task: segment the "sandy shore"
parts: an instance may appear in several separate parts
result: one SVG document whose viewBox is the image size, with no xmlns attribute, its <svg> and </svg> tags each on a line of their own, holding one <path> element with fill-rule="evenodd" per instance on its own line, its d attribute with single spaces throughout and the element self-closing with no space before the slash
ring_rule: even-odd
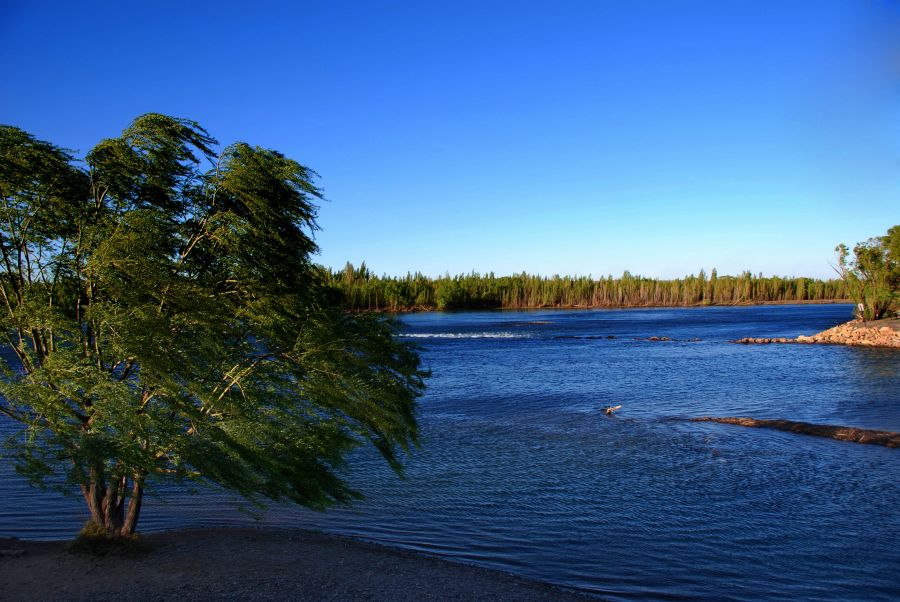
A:
<svg viewBox="0 0 900 602">
<path fill-rule="evenodd" d="M 149 550 L 131 557 L 74 555 L 65 551 L 63 542 L 34 542 L 0 539 L 0 596 L 4 601 L 33 600 L 333 600 L 404 601 L 437 600 L 582 601 L 595 599 L 498 572 L 342 537 L 312 532 L 251 529 L 188 530 L 143 536 Z"/>
</svg>

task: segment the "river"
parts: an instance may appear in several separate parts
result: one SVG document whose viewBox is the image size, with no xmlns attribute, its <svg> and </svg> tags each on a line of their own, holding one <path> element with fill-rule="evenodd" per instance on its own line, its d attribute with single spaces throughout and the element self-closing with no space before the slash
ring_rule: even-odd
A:
<svg viewBox="0 0 900 602">
<path fill-rule="evenodd" d="M 140 529 L 146 532 L 180 527 L 261 523 L 269 526 L 311 528 L 350 535 L 501 570 L 618 600 L 757 600 L 762 599 L 897 600 L 900 593 L 900 450 L 767 430 L 684 420 L 696 416 L 752 416 L 900 431 L 900 351 L 813 345 L 737 345 L 728 341 L 743 337 L 792 337 L 816 332 L 850 319 L 849 305 L 787 305 L 783 306 L 432 313 L 403 315 L 404 336 L 421 345 L 424 364 L 433 371 L 420 410 L 422 445 L 407 462 L 405 480 L 400 480 L 367 450 L 354 455 L 349 479 L 367 496 L 362 503 L 324 513 L 280 507 L 254 514 L 236 510 L 228 495 L 210 491 L 195 494 L 164 488 L 160 497 L 146 500 Z M 0 466 L 0 535 L 47 539 L 71 537 L 84 517 L 80 500 L 33 491 L 4 464 Z M 602 407 L 622 404 L 615 416 L 604 416 Z"/>
</svg>

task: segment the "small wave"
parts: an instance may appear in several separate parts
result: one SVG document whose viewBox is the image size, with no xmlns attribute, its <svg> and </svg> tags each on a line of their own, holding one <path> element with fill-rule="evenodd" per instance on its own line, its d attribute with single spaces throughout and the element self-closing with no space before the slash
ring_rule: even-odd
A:
<svg viewBox="0 0 900 602">
<path fill-rule="evenodd" d="M 408 338 L 441 339 L 518 339 L 529 338 L 529 335 L 519 333 L 505 332 L 475 332 L 471 333 L 406 333 L 401 336 Z"/>
</svg>

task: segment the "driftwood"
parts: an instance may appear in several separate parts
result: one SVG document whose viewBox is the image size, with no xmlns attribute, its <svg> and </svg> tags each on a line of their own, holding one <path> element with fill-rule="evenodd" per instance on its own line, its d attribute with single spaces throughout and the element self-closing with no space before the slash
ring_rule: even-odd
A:
<svg viewBox="0 0 900 602">
<path fill-rule="evenodd" d="M 858 443 L 882 445 L 891 448 L 900 448 L 900 433 L 888 431 L 880 431 L 842 426 L 822 425 L 779 419 L 757 419 L 746 417 L 701 417 L 691 419 L 691 421 L 702 422 L 713 422 L 738 425 L 747 427 L 766 428 L 817 436 Z"/>
</svg>

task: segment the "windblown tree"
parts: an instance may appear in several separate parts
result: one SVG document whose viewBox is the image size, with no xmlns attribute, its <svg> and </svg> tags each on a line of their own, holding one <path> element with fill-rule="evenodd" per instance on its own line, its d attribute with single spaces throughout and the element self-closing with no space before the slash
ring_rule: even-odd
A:
<svg viewBox="0 0 900 602">
<path fill-rule="evenodd" d="M 49 483 L 82 493 L 92 522 L 111 535 L 126 535 L 135 532 L 145 488 L 161 477 L 216 483 L 253 501 L 290 500 L 316 509 L 360 497 L 340 476 L 346 453 L 357 445 L 372 443 L 394 469 L 400 470 L 400 455 L 416 442 L 415 402 L 425 377 L 414 349 L 395 339 L 395 324 L 369 315 L 345 315 L 311 259 L 317 200 L 322 198 L 312 171 L 277 152 L 237 142 L 216 155 L 216 141 L 195 122 L 149 113 L 136 119 L 120 137 L 101 141 L 79 166 L 68 152 L 14 127 L 0 126 L 0 328 L 6 348 L 0 380 L 0 414 L 21 426 L 6 442 L 6 455 L 34 484 Z"/>
<path fill-rule="evenodd" d="M 872 238 L 854 246 L 852 259 L 847 245 L 841 244 L 835 249 L 838 254 L 838 263 L 835 269 L 848 285 L 852 298 L 861 307 L 860 316 L 866 320 L 877 320 L 886 316 L 900 295 L 900 224 L 889 229 L 886 235 Z"/>
</svg>

